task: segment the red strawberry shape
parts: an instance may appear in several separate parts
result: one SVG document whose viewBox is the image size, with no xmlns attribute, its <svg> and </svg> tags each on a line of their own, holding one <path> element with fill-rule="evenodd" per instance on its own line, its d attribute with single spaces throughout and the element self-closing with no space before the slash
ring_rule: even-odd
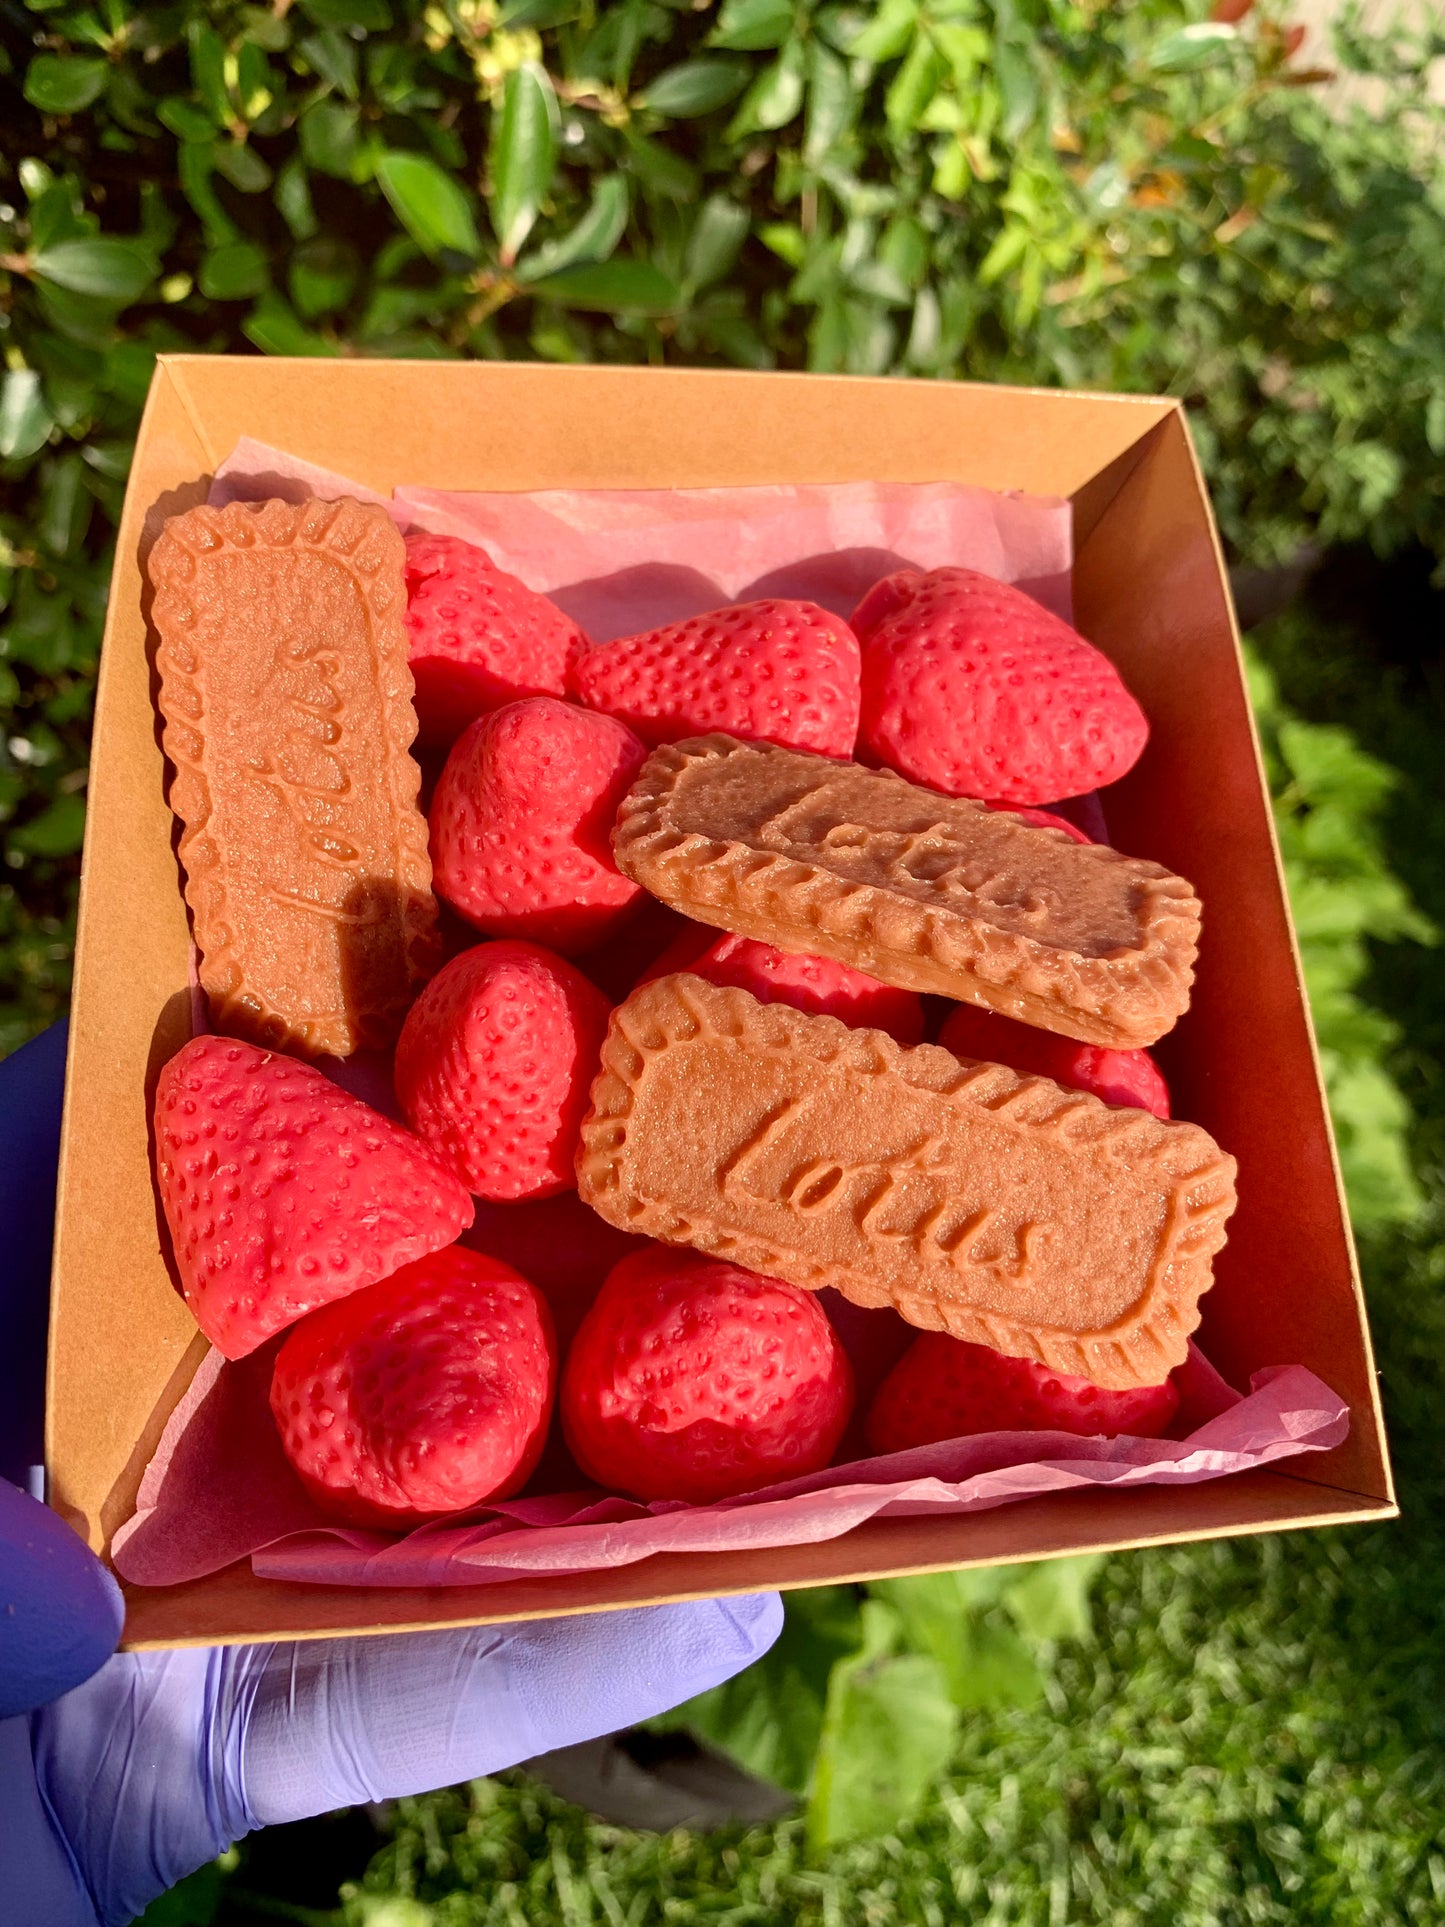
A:
<svg viewBox="0 0 1445 1927">
<path fill-rule="evenodd" d="M 157 1180 L 185 1298 L 206 1337 L 229 1359 L 241 1359 L 274 1334 L 319 1307 L 372 1284 L 412 1260 L 452 1242 L 472 1220 L 472 1203 L 463 1186 L 415 1136 L 335 1085 L 317 1069 L 228 1037 L 195 1037 L 165 1065 L 158 1080 L 154 1110 Z"/>
<path fill-rule="evenodd" d="M 984 797 L 1008 804 L 1038 804 L 1087 792 L 1122 777 L 1141 754 L 1149 730 L 1142 711 L 1107 658 L 1068 625 L 1013 587 L 972 570 L 947 567 L 926 574 L 903 572 L 874 587 L 853 614 L 862 650 L 862 716 L 859 751 L 915 781 L 948 794 Z"/>
<path fill-rule="evenodd" d="M 859 710 L 859 653 L 854 633 L 842 619 L 807 601 L 767 600 L 724 608 L 589 649 L 573 660 L 568 687 L 590 707 L 626 721 L 650 746 L 716 730 L 843 758 L 852 754 Z"/>
<path fill-rule="evenodd" d="M 526 1482 L 545 1444 L 555 1379 L 556 1352 L 550 1317 L 541 1294 L 510 1266 L 455 1245 L 410 1264 L 367 1291 L 318 1310 L 295 1327 L 278 1351 L 269 1396 L 284 1450 L 312 1498 L 329 1513 L 351 1522 L 403 1528 L 512 1494 Z"/>
<path fill-rule="evenodd" d="M 1055 1373 L 1031 1360 L 1016 1358 L 939 1333 L 923 1333 L 913 1342 L 878 1390 L 866 1422 L 866 1437 L 873 1452 L 890 1453 L 979 1433 L 998 1431 L 1048 1430 L 1090 1435 L 1157 1437 L 1165 1431 L 1178 1407 L 1178 1393 L 1171 1379 L 1160 1385 L 1108 1391 L 1083 1378 Z"/>
<path fill-rule="evenodd" d="M 761 1002 L 784 1002 L 811 1013 L 832 1015 L 855 1027 L 884 1029 L 905 1047 L 921 1043 L 925 1024 L 922 1000 L 917 993 L 891 986 L 843 964 L 809 954 L 787 952 L 760 941 L 696 926 L 682 933 L 642 977 L 643 982 L 675 972 L 687 971 L 717 985 L 745 989 Z"/>
<path fill-rule="evenodd" d="M 1021 1072 L 1046 1077 L 1063 1086 L 1092 1093 L 1108 1104 L 1144 1109 L 1165 1120 L 1170 1117 L 1170 1098 L 1166 1080 L 1146 1049 L 1112 1049 L 1084 1044 L 978 1007 L 960 1004 L 954 1007 L 942 1026 L 938 1042 L 958 1057 L 1002 1064 Z"/>
<path fill-rule="evenodd" d="M 575 1186 L 574 1158 L 577 1139 L 610 1013 L 609 1001 L 573 966 L 538 945 L 506 940 L 477 946 L 452 959 L 427 985 L 408 1014 L 397 1045 L 394 1073 L 397 1099 L 408 1122 L 472 1194 L 495 1200 L 548 1196 Z"/>
<path fill-rule="evenodd" d="M 622 875 L 613 862 L 610 835 L 619 805 L 646 753 L 643 743 L 620 722 L 544 696 L 515 703 L 477 719 L 455 744 L 438 782 L 429 813 L 434 880 L 438 893 L 474 925 L 492 935 L 528 939 L 572 956 L 604 941 L 641 897 L 640 886 Z"/>
<path fill-rule="evenodd" d="M 406 537 L 406 566 L 408 656 L 414 679 L 420 744 L 433 750 L 447 747 L 476 716 L 534 693 L 563 696 L 569 660 L 588 643 L 582 631 L 547 598 L 495 566 L 483 549 L 455 537 L 420 533 Z"/>
<path fill-rule="evenodd" d="M 815 1297 L 793 1286 L 687 1252 L 654 1246 L 622 1261 L 611 1273 L 577 1333 L 562 1378 L 561 1411 L 566 1438 L 579 1466 L 601 1485 L 645 1501 L 668 1498 L 706 1503 L 819 1469 L 828 1463 L 845 1429 L 852 1405 L 852 1374 L 845 1354 Z"/>
</svg>

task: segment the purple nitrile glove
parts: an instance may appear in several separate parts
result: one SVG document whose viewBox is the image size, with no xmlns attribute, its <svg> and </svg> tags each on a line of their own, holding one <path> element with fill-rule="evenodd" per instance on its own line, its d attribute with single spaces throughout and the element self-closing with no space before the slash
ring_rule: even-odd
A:
<svg viewBox="0 0 1445 1927">
<path fill-rule="evenodd" d="M 476 1777 L 641 1720 L 730 1677 L 766 1650 L 781 1629 L 781 1603 L 771 1595 L 428 1634 L 140 1654 L 114 1654 L 123 1614 L 113 1579 L 54 1515 L 0 1478 L 0 1915 L 54 1927 L 121 1927 L 175 1882 L 254 1828 Z M 0 1066 L 0 1472 L 15 1481 L 40 1454 L 38 1400 L 64 1043 L 58 1027 Z"/>
</svg>

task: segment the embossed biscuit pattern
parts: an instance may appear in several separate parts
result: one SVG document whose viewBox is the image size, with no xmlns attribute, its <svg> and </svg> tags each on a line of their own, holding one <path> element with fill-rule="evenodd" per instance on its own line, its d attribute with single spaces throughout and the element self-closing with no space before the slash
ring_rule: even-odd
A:
<svg viewBox="0 0 1445 1927">
<path fill-rule="evenodd" d="M 426 825 L 416 805 L 421 773 L 408 751 L 416 730 L 404 627 L 403 544 L 385 511 L 346 499 L 198 508 L 168 521 L 150 556 L 164 748 L 175 769 L 169 800 L 182 825 L 179 850 L 201 963 L 200 976 L 218 1025 L 264 1044 L 338 1055 L 391 1042 L 417 989 L 441 961 Z"/>
<path fill-rule="evenodd" d="M 659 748 L 646 761 L 620 809 L 612 840 L 619 867 L 657 896 L 698 920 L 787 948 L 823 954 L 899 986 L 969 1001 L 1092 1044 L 1126 1048 L 1153 1043 L 1187 1010 L 1200 925 L 1200 905 L 1188 884 L 1159 865 L 1075 840 L 968 799 L 945 798 L 894 775 L 766 744 L 713 735 Z"/>
<path fill-rule="evenodd" d="M 614 1012 L 576 1159 L 581 1196 L 614 1225 L 707 1252 L 812 1289 L 830 1285 L 863 1306 L 893 1305 L 905 1319 L 1113 1387 L 1156 1383 L 1183 1360 L 1234 1201 L 1235 1164 L 1200 1127 L 1158 1120 L 996 1065 L 964 1063 L 934 1045 L 903 1049 L 883 1032 L 856 1029 L 682 974 L 643 985 Z"/>
</svg>

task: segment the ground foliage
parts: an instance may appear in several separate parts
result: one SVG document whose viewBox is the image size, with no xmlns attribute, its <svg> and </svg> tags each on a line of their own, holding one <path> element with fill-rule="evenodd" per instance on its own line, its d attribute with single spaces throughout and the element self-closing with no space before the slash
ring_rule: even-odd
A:
<svg viewBox="0 0 1445 1927">
<path fill-rule="evenodd" d="M 1445 556 L 1444 190 L 1437 161 L 1443 110 L 1428 105 L 1421 74 L 1440 36 L 1376 41 L 1345 32 L 1337 59 L 1391 75 L 1392 113 L 1328 112 L 1279 6 L 1193 0 L 884 0 L 876 7 L 797 0 L 175 0 L 11 0 L 0 55 L 0 1051 L 63 1010 L 84 802 L 87 723 L 118 499 L 154 353 L 168 349 L 681 362 L 985 378 L 1173 392 L 1187 398 L 1227 537 L 1237 554 L 1267 560 L 1308 542 L 1416 540 Z"/>
</svg>

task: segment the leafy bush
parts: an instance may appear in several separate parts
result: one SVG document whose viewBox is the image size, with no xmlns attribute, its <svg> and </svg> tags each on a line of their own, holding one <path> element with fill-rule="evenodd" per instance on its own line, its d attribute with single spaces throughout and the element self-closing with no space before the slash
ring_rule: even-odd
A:
<svg viewBox="0 0 1445 1927">
<path fill-rule="evenodd" d="M 742 1674 L 654 1722 L 657 1729 L 690 1728 L 759 1775 L 803 1797 L 807 1847 L 814 1854 L 843 1841 L 886 1834 L 918 1811 L 956 1753 L 963 1714 L 1043 1703 L 1055 1645 L 1091 1635 L 1088 1589 L 1102 1561 L 1091 1556 L 880 1581 L 861 1587 L 823 1587 L 787 1595 L 785 1630 L 770 1653 Z"/>
<path fill-rule="evenodd" d="M 1344 39 L 1348 61 L 1392 74 L 1401 111 L 1383 122 L 1325 112 L 1272 8 L 1228 1 L 1202 20 L 1200 0 L 885 0 L 873 7 L 802 0 L 282 0 L 270 7 L 223 0 L 25 0 L 33 39 L 0 43 L 0 605 L 0 803 L 6 876 L 0 883 L 0 1050 L 62 1009 L 83 803 L 86 717 L 118 497 L 153 354 L 167 348 L 697 362 L 944 375 L 1177 392 L 1189 398 L 1226 534 L 1238 554 L 1268 560 L 1309 539 L 1420 540 L 1445 555 L 1445 359 L 1440 346 L 1445 209 L 1428 150 L 1442 126 L 1421 79 L 1436 38 Z"/>
<path fill-rule="evenodd" d="M 1402 780 L 1395 770 L 1363 750 L 1343 725 L 1309 723 L 1290 713 L 1265 662 L 1251 652 L 1248 663 L 1251 691 L 1274 796 L 1275 816 L 1308 992 L 1353 1220 L 1361 1230 L 1413 1216 L 1424 1201 L 1408 1155 L 1410 1108 L 1388 1066 L 1389 1057 L 1402 1040 L 1401 1027 L 1359 994 L 1372 963 L 1367 943 L 1408 939 L 1432 945 L 1439 935 L 1390 867 L 1378 819 Z"/>
</svg>

